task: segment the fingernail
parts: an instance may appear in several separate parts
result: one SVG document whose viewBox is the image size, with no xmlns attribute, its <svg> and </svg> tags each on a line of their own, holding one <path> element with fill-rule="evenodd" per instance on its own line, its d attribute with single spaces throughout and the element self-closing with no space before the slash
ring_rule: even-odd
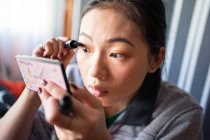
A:
<svg viewBox="0 0 210 140">
<path fill-rule="evenodd" d="M 47 81 L 44 79 L 41 81 L 42 85 L 46 86 L 47 85 Z"/>
<path fill-rule="evenodd" d="M 39 86 L 38 90 L 38 94 L 41 94 L 42 92 L 42 90 Z"/>
<path fill-rule="evenodd" d="M 75 90 L 79 89 L 78 88 L 75 84 L 71 83 L 70 86 L 72 88 Z"/>
</svg>

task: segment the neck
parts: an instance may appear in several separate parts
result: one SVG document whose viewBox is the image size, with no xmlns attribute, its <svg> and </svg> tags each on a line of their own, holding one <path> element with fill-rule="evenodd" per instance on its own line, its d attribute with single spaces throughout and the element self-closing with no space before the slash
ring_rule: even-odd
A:
<svg viewBox="0 0 210 140">
<path fill-rule="evenodd" d="M 108 107 L 104 107 L 105 115 L 108 116 L 112 116 L 124 110 L 127 106 L 118 106 L 120 107 L 116 106 L 106 106 Z"/>
</svg>

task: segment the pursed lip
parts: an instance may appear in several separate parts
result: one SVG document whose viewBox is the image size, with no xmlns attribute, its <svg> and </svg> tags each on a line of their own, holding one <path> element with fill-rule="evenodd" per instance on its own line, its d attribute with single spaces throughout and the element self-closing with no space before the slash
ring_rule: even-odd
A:
<svg viewBox="0 0 210 140">
<path fill-rule="evenodd" d="M 106 90 L 102 87 L 95 85 L 89 85 L 88 87 L 90 92 L 95 96 L 98 97 L 102 97 L 108 94 L 108 91 Z"/>
</svg>

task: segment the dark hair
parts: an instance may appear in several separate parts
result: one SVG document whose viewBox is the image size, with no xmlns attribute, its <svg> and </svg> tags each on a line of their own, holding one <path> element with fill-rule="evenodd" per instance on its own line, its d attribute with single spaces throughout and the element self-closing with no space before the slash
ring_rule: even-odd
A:
<svg viewBox="0 0 210 140">
<path fill-rule="evenodd" d="M 88 4 L 85 8 L 82 14 L 82 17 L 89 11 L 96 8 L 103 9 L 111 9 L 122 14 L 130 20 L 135 22 L 139 27 L 140 32 L 143 34 L 144 39 L 149 45 L 150 54 L 155 55 L 159 53 L 161 47 L 165 47 L 166 20 L 165 17 L 165 8 L 163 2 L 160 0 L 95 0 Z M 133 99 L 128 107 L 127 111 L 125 115 L 122 123 L 136 125 L 147 125 L 152 118 L 152 113 L 154 109 L 155 103 L 160 86 L 161 80 L 161 67 L 156 72 L 152 73 L 148 73 L 145 78 L 142 85 L 139 89 L 138 93 Z"/>
</svg>

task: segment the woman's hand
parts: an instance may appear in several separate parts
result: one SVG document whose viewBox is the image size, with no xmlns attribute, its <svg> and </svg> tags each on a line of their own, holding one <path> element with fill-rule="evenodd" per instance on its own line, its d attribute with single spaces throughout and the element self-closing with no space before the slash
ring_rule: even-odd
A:
<svg viewBox="0 0 210 140">
<path fill-rule="evenodd" d="M 65 69 L 66 67 L 70 61 L 70 60 L 73 56 L 74 55 L 74 51 L 71 49 L 69 50 L 64 48 L 64 42 L 68 40 L 68 38 L 64 37 L 59 37 L 57 38 L 52 38 L 38 46 L 33 50 L 33 54 L 32 54 L 33 56 L 49 58 L 53 59 L 57 59 L 63 62 L 64 64 Z"/>
<path fill-rule="evenodd" d="M 89 93 L 84 89 L 78 88 L 74 86 L 71 86 L 71 91 L 73 94 L 72 96 L 70 95 L 65 91 L 53 82 L 47 81 L 45 85 L 41 87 L 39 95 L 42 103 L 44 107 L 46 120 L 51 124 L 54 125 L 57 135 L 59 139 L 84 139 L 99 140 L 97 139 L 104 140 L 111 139 L 110 135 L 106 127 L 104 111 L 101 103 L 99 100 Z M 59 105 L 59 100 L 63 99 L 65 96 L 69 96 L 71 98 L 73 111 L 68 115 L 64 115 L 60 112 L 58 107 Z"/>
</svg>

